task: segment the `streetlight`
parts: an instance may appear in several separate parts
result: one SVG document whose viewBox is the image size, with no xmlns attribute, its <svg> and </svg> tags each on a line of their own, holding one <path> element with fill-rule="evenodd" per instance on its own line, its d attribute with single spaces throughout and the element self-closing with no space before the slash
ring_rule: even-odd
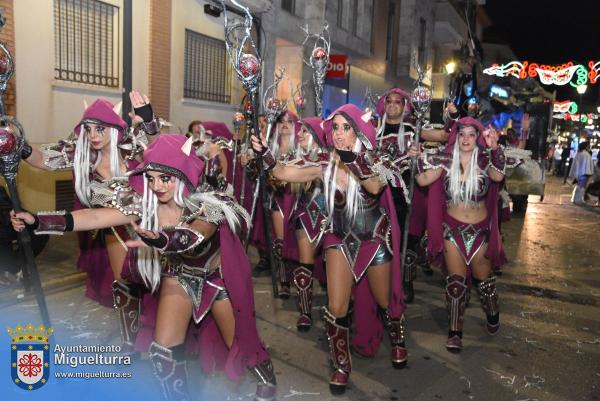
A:
<svg viewBox="0 0 600 401">
<path fill-rule="evenodd" d="M 451 60 L 445 65 L 445 69 L 448 76 L 448 93 L 443 105 L 444 110 L 449 102 L 454 102 L 455 100 L 454 85 L 454 81 L 456 69 L 456 63 Z"/>
</svg>

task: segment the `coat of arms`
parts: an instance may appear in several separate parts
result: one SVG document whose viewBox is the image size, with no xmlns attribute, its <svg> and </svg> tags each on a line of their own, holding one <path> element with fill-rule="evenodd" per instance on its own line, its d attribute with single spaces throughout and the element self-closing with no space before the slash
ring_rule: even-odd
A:
<svg viewBox="0 0 600 401">
<path fill-rule="evenodd" d="M 13 329 L 8 327 L 8 333 L 11 338 L 11 374 L 13 382 L 18 386 L 26 390 L 34 390 L 39 388 L 45 384 L 49 378 L 50 367 L 49 346 L 48 339 L 53 333 L 53 328 L 47 328 L 43 325 L 36 327 L 29 324 L 24 327 L 18 325 Z"/>
</svg>

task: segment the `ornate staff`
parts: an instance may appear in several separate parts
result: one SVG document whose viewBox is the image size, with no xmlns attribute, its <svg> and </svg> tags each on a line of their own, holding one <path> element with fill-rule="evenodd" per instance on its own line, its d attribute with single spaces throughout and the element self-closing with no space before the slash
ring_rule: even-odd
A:
<svg viewBox="0 0 600 401">
<path fill-rule="evenodd" d="M 241 127 L 244 121 L 244 115 L 240 112 L 236 112 L 233 117 L 232 122 L 234 128 L 235 136 L 234 141 L 234 145 L 233 154 L 234 152 L 233 163 L 232 181 L 232 185 L 235 189 L 235 182 L 237 167 L 237 162 L 239 150 L 240 136 Z"/>
<path fill-rule="evenodd" d="M 301 120 L 302 119 L 304 110 L 306 106 L 306 99 L 304 95 L 305 91 L 305 88 L 307 81 L 300 83 L 291 92 L 295 107 Z"/>
<path fill-rule="evenodd" d="M 379 95 L 373 92 L 371 88 L 372 87 L 367 86 L 365 92 L 362 102 L 364 106 L 366 112 L 371 111 L 372 113 L 376 113 L 376 106 Z"/>
<path fill-rule="evenodd" d="M 287 101 L 277 98 L 277 89 L 279 84 L 283 79 L 285 75 L 285 70 L 282 66 L 276 69 L 273 84 L 266 89 L 263 95 L 263 106 L 268 125 L 267 126 L 267 143 L 270 139 L 270 133 L 273 126 L 281 114 L 285 113 L 287 110 Z"/>
<path fill-rule="evenodd" d="M 377 121 L 377 131 L 378 133 L 380 128 L 381 122 L 381 116 L 377 112 L 376 108 L 377 102 L 380 96 L 377 93 L 373 92 L 371 88 L 367 85 L 365 92 L 362 102 L 365 112 L 371 112 L 371 119 Z"/>
<path fill-rule="evenodd" d="M 244 21 L 240 23 L 229 23 L 228 14 L 225 0 L 221 0 L 224 14 L 225 45 L 228 56 L 233 68 L 250 98 L 252 107 L 252 127 L 259 132 L 258 119 L 258 92 L 261 80 L 261 60 L 258 50 L 251 33 L 253 19 L 248 7 L 244 7 L 235 0 L 230 0 L 232 4 L 244 11 L 245 15 Z M 278 298 L 278 288 L 272 242 L 272 223 L 269 218 L 265 218 L 265 236 L 269 253 L 269 260 L 271 268 L 273 291 L 273 296 Z M 265 173 L 262 167 L 262 155 L 255 155 L 258 164 L 259 178 L 257 186 L 261 188 L 260 193 L 262 198 L 265 217 L 268 216 L 268 209 L 265 182 Z"/>
<path fill-rule="evenodd" d="M 26 143 L 24 129 L 15 118 L 5 115 L 3 96 L 14 70 L 14 63 L 11 55 L 4 43 L 0 42 L 0 173 L 4 178 L 7 184 L 13 209 L 16 213 L 22 211 L 16 184 L 16 177 L 23 150 L 30 146 Z M 24 230 L 18 233 L 18 241 L 25 256 L 26 263 L 22 270 L 24 277 L 25 290 L 28 292 L 33 288 L 43 322 L 47 328 L 51 325 L 47 306 L 35 260 L 31 244 L 31 238 L 28 230 Z M 0 15 L 0 30 L 4 25 L 6 20 L 4 16 Z"/>
<path fill-rule="evenodd" d="M 246 122 L 246 130 L 245 134 L 243 151 L 247 153 L 250 146 L 250 130 L 252 126 L 252 115 L 253 117 L 252 108 L 252 102 L 248 101 L 244 103 L 244 111 L 243 116 Z M 245 199 L 245 189 L 246 185 L 247 169 L 244 167 L 242 175 L 242 180 L 240 196 L 240 203 L 243 207 Z"/>
<path fill-rule="evenodd" d="M 330 55 L 330 37 L 327 23 L 325 24 L 319 34 L 309 33 L 308 25 L 301 29 L 305 32 L 305 38 L 302 44 L 303 48 L 309 46 L 309 42 L 314 41 L 312 48 L 310 51 L 310 56 L 308 60 L 303 58 L 304 63 L 312 68 L 313 72 L 313 80 L 315 91 L 315 102 L 316 116 L 322 117 L 322 107 L 323 87 L 325 79 L 327 67 L 329 63 Z"/>
<path fill-rule="evenodd" d="M 423 120 L 431 104 L 431 93 L 429 89 L 423 85 L 425 75 L 425 71 L 421 68 L 417 61 L 416 55 L 413 55 L 413 62 L 418 75 L 416 86 L 412 92 L 410 101 L 417 119 L 416 126 L 414 143 L 419 147 L 421 129 L 423 125 Z M 401 271 L 404 272 L 406 257 L 411 211 L 412 213 L 412 202 L 408 203 L 402 235 Z M 414 191 L 416 167 L 417 167 L 417 158 L 412 156 L 411 160 L 409 186 L 409 199 L 412 201 Z"/>
</svg>

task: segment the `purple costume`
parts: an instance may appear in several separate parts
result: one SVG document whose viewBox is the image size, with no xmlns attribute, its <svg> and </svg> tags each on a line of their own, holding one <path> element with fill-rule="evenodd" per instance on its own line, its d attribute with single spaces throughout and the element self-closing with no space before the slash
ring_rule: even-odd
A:
<svg viewBox="0 0 600 401">
<path fill-rule="evenodd" d="M 336 203 L 340 200 L 339 206 L 334 204 L 333 229 L 325 235 L 323 247 L 340 247 L 352 269 L 356 284 L 354 291 L 355 315 L 356 321 L 355 334 L 352 340 L 353 345 L 358 352 L 365 356 L 373 356 L 378 350 L 383 333 L 383 323 L 378 314 L 378 307 L 372 295 L 367 280 L 360 280 L 379 251 L 388 252 L 391 256 L 391 268 L 390 281 L 391 293 L 388 311 L 392 319 L 400 319 L 404 313 L 405 305 L 403 300 L 402 277 L 400 269 L 400 247 L 401 231 L 396 219 L 389 217 L 396 215 L 390 188 L 386 185 L 382 193 L 378 195 L 371 194 L 360 187 L 361 194 L 365 200 L 365 225 L 363 230 L 360 226 L 346 227 L 340 206 L 344 207 L 345 200 L 341 198 L 342 194 L 336 190 Z M 363 112 L 354 105 L 349 104 L 340 107 L 323 123 L 329 144 L 333 144 L 332 136 L 332 118 L 339 113 L 354 125 L 354 129 L 366 149 L 355 162 L 357 169 L 347 165 L 358 179 L 365 179 L 376 175 L 373 165 L 377 164 L 389 172 L 394 167 L 379 158 L 375 150 L 376 144 L 375 131 L 371 124 L 362 119 Z M 394 186 L 399 185 L 402 172 L 400 167 L 394 174 Z M 368 166 L 367 157 L 373 160 L 372 165 Z M 336 228 L 336 213 L 339 217 Z"/>
<path fill-rule="evenodd" d="M 293 216 L 291 221 L 297 221 L 296 225 L 296 229 L 302 229 L 312 244 L 318 246 L 320 241 L 321 225 L 326 216 L 325 202 L 321 180 L 317 182 L 312 183 L 311 187 L 300 192 L 297 196 L 297 200 Z M 309 153 L 308 157 L 319 158 L 318 153 L 324 152 L 326 141 L 325 134 L 321 126 L 322 119 L 316 117 L 302 119 L 301 123 L 313 137 L 313 142 L 317 144 L 318 148 L 314 155 Z"/>
<path fill-rule="evenodd" d="M 445 241 L 449 241 L 459 252 L 467 267 L 466 276 L 455 274 L 448 275 L 446 279 L 446 297 L 449 325 L 449 331 L 446 346 L 449 351 L 456 352 L 462 350 L 462 334 L 465 308 L 469 290 L 468 285 L 473 257 L 483 245 L 487 244 L 485 256 L 491 263 L 492 270 L 498 270 L 506 260 L 498 228 L 498 197 L 499 183 L 491 180 L 488 171 L 492 169 L 504 174 L 506 160 L 501 146 L 491 152 L 486 146 L 483 133 L 484 128 L 479 121 L 469 117 L 461 119 L 453 126 L 447 147 L 443 152 L 431 154 L 425 153 L 419 161 L 419 172 L 429 169 L 443 169 L 439 178 L 428 187 L 428 217 L 427 221 L 428 239 L 428 253 L 433 263 L 441 266 L 443 272 L 447 274 L 444 257 Z M 478 135 L 474 152 L 477 151 L 477 160 L 473 152 L 471 165 L 474 171 L 468 171 L 468 176 L 459 182 L 457 194 L 452 193 L 450 180 L 453 168 L 461 168 L 453 165 L 453 157 L 458 157 L 458 132 L 465 127 L 473 127 Z M 482 281 L 476 282 L 482 308 L 487 315 L 487 329 L 489 334 L 496 334 L 499 329 L 499 316 L 498 299 L 494 275 Z M 482 203 L 486 206 L 487 215 L 482 221 L 475 223 L 466 223 L 458 220 L 447 213 L 447 205 L 455 199 L 464 203 L 476 205 Z M 476 182 L 475 190 L 467 196 L 467 182 L 470 178 Z"/>
<path fill-rule="evenodd" d="M 211 158 L 203 156 L 206 162 L 205 165 L 204 177 L 217 189 L 222 191 L 226 189 L 227 184 L 232 184 L 233 170 L 233 147 L 232 145 L 233 135 L 224 122 L 205 121 L 200 125 L 207 131 L 207 135 L 211 137 L 211 143 L 219 146 L 225 156 L 227 165 L 227 171 L 226 175 L 222 175 L 223 167 L 217 155 Z"/>
<path fill-rule="evenodd" d="M 295 196 L 289 183 L 282 182 L 269 175 L 267 180 L 270 185 L 266 187 L 269 194 L 271 213 L 279 213 L 283 220 L 283 238 L 277 238 L 276 232 L 273 232 L 273 254 L 279 275 L 280 287 L 279 294 L 281 298 L 285 299 L 290 296 L 290 284 L 293 267 L 298 259 L 298 249 L 295 234 L 295 225 L 293 224 L 292 215 L 295 203 Z M 279 119 L 290 118 L 292 122 L 288 149 L 286 153 L 282 153 L 280 148 L 283 144 L 277 125 L 273 125 L 270 136 L 270 147 L 275 157 L 280 160 L 283 161 L 294 156 L 296 146 L 295 145 L 300 127 L 299 117 L 290 111 L 287 111 L 279 116 Z"/>
<path fill-rule="evenodd" d="M 151 296 L 144 297 L 144 285 L 136 278 L 135 265 L 135 251 L 129 250 L 122 269 L 121 277 L 131 283 L 119 283 L 114 280 L 108 253 L 105 244 L 105 237 L 112 234 L 125 247 L 124 243 L 130 238 L 126 225 L 107 229 L 78 233 L 80 250 L 77 266 L 79 270 L 86 272 L 86 296 L 106 306 L 118 308 L 124 351 L 146 351 L 153 331 L 156 311 L 156 299 Z M 140 143 L 146 142 L 145 134 L 155 135 L 161 127 L 158 119 L 154 116 L 153 121 L 140 125 L 144 132 L 138 129 L 127 132 L 127 125 L 114 110 L 112 103 L 104 99 L 98 99 L 85 110 L 82 119 L 74 128 L 75 138 L 42 147 L 45 165 L 51 170 L 78 169 L 76 176 L 83 170 L 76 163 L 85 164 L 84 149 L 77 149 L 78 146 L 86 146 L 89 150 L 89 165 L 95 166 L 99 153 L 90 146 L 83 136 L 87 135 L 83 128 L 88 123 L 105 126 L 103 135 L 115 135 L 116 145 L 115 151 L 119 152 L 119 159 L 125 161 L 127 170 L 131 170 L 137 163 L 134 159 L 141 151 Z M 85 173 L 89 174 L 86 199 L 82 200 L 77 197 L 74 202 L 74 211 L 85 207 L 84 202 L 91 207 L 111 207 L 113 190 L 118 180 L 105 179 L 92 169 L 84 167 Z"/>
<path fill-rule="evenodd" d="M 498 229 L 498 200 L 499 184 L 493 181 L 485 173 L 479 180 L 478 192 L 475 196 L 477 202 L 485 202 L 487 217 L 481 222 L 474 224 L 464 224 L 449 216 L 446 212 L 446 207 L 450 199 L 448 184 L 448 174 L 452 158 L 452 149 L 456 140 L 459 125 L 473 124 L 481 133 L 484 129 L 477 120 L 467 117 L 462 119 L 453 127 L 452 132 L 448 145 L 443 153 L 430 155 L 426 154 L 421 165 L 424 169 L 433 168 L 440 168 L 444 169 L 440 178 L 428 187 L 428 218 L 427 222 L 428 240 L 428 252 L 433 262 L 445 270 L 443 254 L 444 239 L 450 239 L 460 251 L 468 266 L 473 256 L 485 241 L 489 244 L 485 256 L 491 260 L 493 269 L 498 270 L 507 261 L 504 252 Z M 491 162 L 491 157 L 481 134 L 478 139 L 477 146 L 481 149 L 477 162 L 481 171 L 486 171 Z"/>
<path fill-rule="evenodd" d="M 258 379 L 257 395 L 267 400 L 275 396 L 275 376 L 268 352 L 259 338 L 256 327 L 253 293 L 249 262 L 239 239 L 232 230 L 231 216 L 235 214 L 237 223 L 247 220 L 247 215 L 242 207 L 237 204 L 233 198 L 203 186 L 196 189 L 205 164 L 191 152 L 191 142 L 186 154 L 187 139 L 180 134 L 162 135 L 144 151 L 144 162 L 130 174 L 129 183 L 138 195 L 145 193 L 143 175 L 148 171 L 159 171 L 179 178 L 184 184 L 185 205 L 179 224 L 173 227 L 163 227 L 161 233 L 169 241 L 159 251 L 163 277 L 175 277 L 189 296 L 192 303 L 193 319 L 198 329 L 197 345 L 202 356 L 202 366 L 210 372 L 214 366 L 224 368 L 231 380 L 238 380 L 245 369 L 251 369 Z M 181 381 L 186 379 L 185 361 L 178 355 L 178 346 L 167 348 L 153 341 L 150 347 L 151 358 L 155 366 L 155 373 L 168 399 L 180 390 Z M 232 346 L 227 348 L 215 322 L 208 312 L 215 301 L 227 299 L 231 302 L 235 321 L 235 332 Z M 194 220 L 201 220 L 218 226 L 215 234 L 207 238 L 189 226 Z M 172 369 L 161 369 L 167 363 Z M 241 228 L 240 223 L 233 228 Z"/>
<path fill-rule="evenodd" d="M 322 225 L 326 218 L 325 198 L 321 179 L 317 179 L 305 185 L 300 185 L 300 190 L 295 193 L 295 202 L 290 216 L 289 225 L 297 231 L 293 239 L 297 241 L 301 232 L 309 241 L 314 249 L 314 263 L 307 263 L 298 261 L 292 271 L 292 280 L 298 292 L 297 304 L 300 314 L 296 324 L 299 331 L 307 331 L 312 325 L 312 297 L 313 275 L 322 283 L 326 283 L 326 278 L 321 250 L 323 229 Z M 311 150 L 305 151 L 307 159 L 315 161 L 324 155 L 328 158 L 325 148 L 326 141 L 325 134 L 321 126 L 322 119 L 315 117 L 304 119 L 300 122 L 310 136 Z M 288 241 L 286 237 L 286 247 Z"/>
<path fill-rule="evenodd" d="M 400 229 L 396 219 L 388 216 L 396 216 L 390 190 L 387 184 L 381 193 L 375 195 L 368 192 L 358 183 L 357 187 L 358 195 L 362 200 L 353 219 L 346 217 L 347 192 L 339 188 L 335 176 L 338 168 L 347 168 L 351 173 L 347 180 L 363 181 L 374 177 L 397 186 L 406 167 L 401 161 L 397 163 L 376 152 L 375 129 L 360 109 L 348 103 L 336 110 L 322 124 L 328 146 L 333 145 L 332 134 L 332 118 L 337 115 L 343 116 L 352 127 L 362 145 L 361 153 L 353 154 L 354 161 L 345 161 L 345 167 L 329 153 L 321 153 L 316 157 L 305 156 L 283 164 L 302 168 L 318 166 L 323 170 L 325 199 L 332 204 L 326 206 L 327 218 L 324 222 L 323 248 L 338 248 L 347 260 L 355 281 L 353 292 L 355 323 L 355 334 L 352 341 L 355 350 L 364 356 L 373 356 L 378 350 L 385 326 L 388 330 L 392 344 L 392 361 L 395 367 L 403 367 L 407 361 L 404 345 L 403 320 L 404 305 L 400 264 Z M 335 370 L 330 380 L 331 390 L 335 395 L 344 391 L 351 371 L 350 343 L 347 317 L 336 317 L 325 308 L 325 319 L 332 360 Z M 390 261 L 390 296 L 388 308 L 380 312 L 366 280 L 363 276 L 369 266 L 376 266 Z"/>
</svg>

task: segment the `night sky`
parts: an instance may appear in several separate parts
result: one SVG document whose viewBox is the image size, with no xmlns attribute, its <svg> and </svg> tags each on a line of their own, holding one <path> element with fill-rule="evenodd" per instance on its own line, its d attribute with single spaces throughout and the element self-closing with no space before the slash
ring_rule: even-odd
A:
<svg viewBox="0 0 600 401">
<path fill-rule="evenodd" d="M 519 60 L 555 65 L 570 61 L 587 66 L 588 60 L 600 61 L 600 0 L 487 0 L 485 7 L 494 24 L 495 33 L 510 45 Z M 584 108 L 588 111 L 596 111 L 596 106 L 600 105 L 600 80 L 595 85 L 588 84 L 587 92 L 583 97 Z M 553 85 L 545 88 L 551 91 L 558 88 L 557 100 L 574 100 L 579 103 L 579 95 L 575 89 L 569 85 L 562 87 Z"/>
</svg>

